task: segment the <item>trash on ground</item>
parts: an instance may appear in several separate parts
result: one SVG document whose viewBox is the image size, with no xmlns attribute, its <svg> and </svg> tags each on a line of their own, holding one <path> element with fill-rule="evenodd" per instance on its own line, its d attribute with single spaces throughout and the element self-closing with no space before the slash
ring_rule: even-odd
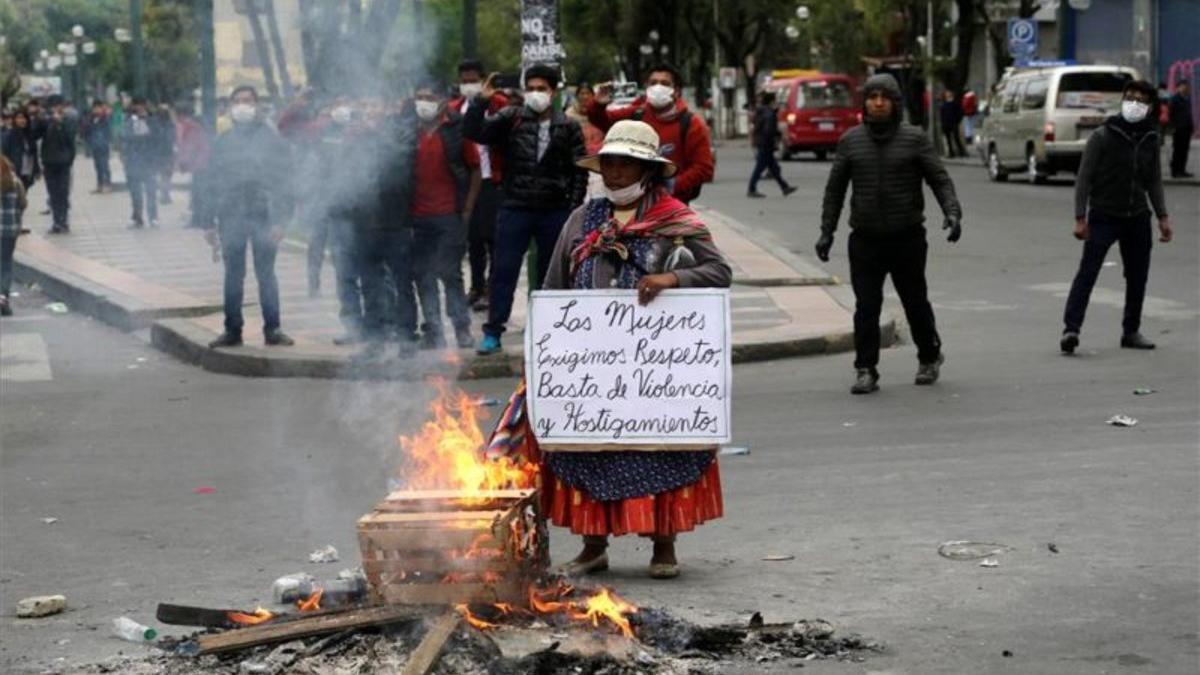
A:
<svg viewBox="0 0 1200 675">
<path fill-rule="evenodd" d="M 141 624 L 127 617 L 118 617 L 112 621 L 114 635 L 131 642 L 146 642 L 154 640 L 158 632 L 154 629 Z"/>
<path fill-rule="evenodd" d="M 309 557 L 310 562 L 315 563 L 326 563 L 337 562 L 339 559 L 339 554 L 336 548 L 331 545 L 328 545 L 311 553 Z"/>
<path fill-rule="evenodd" d="M 967 541 L 960 540 L 958 541 L 948 541 L 941 544 L 938 549 L 938 553 L 943 557 L 954 560 L 976 560 L 990 557 L 1007 551 L 1008 547 L 999 544 Z"/>
<path fill-rule="evenodd" d="M 1157 390 L 1152 388 L 1136 388 L 1133 392 L 1134 395 L 1143 396 L 1152 394 L 1157 392 Z"/>
<path fill-rule="evenodd" d="M 65 303 L 59 302 L 52 302 L 45 305 L 46 309 L 53 313 L 60 314 L 65 314 L 69 312 L 69 308 Z"/>
<path fill-rule="evenodd" d="M 794 560 L 795 556 L 791 554 L 768 554 L 761 559 L 767 561 L 785 561 Z"/>
<path fill-rule="evenodd" d="M 50 525 L 56 523 L 59 519 L 55 517 L 47 517 L 39 519 L 45 524 Z"/>
<path fill-rule="evenodd" d="M 1111 416 L 1107 421 L 1108 425 L 1120 427 L 1132 427 L 1138 425 L 1138 419 L 1126 415 L 1119 414 Z"/>
<path fill-rule="evenodd" d="M 50 595 L 46 596 L 36 596 L 23 599 L 17 602 L 16 613 L 19 618 L 33 618 L 47 616 L 59 613 L 66 609 L 66 599 L 64 595 Z"/>
<path fill-rule="evenodd" d="M 193 492 L 196 494 L 213 494 L 217 492 L 217 488 L 210 486 L 201 486 L 194 488 Z"/>
<path fill-rule="evenodd" d="M 272 586 L 272 593 L 273 601 L 277 604 L 291 603 L 310 596 L 316 584 L 315 578 L 308 573 L 298 572 L 281 577 L 275 580 Z"/>
<path fill-rule="evenodd" d="M 980 562 L 978 566 L 989 568 L 999 567 L 999 563 L 997 559 L 993 557 L 988 557 Z"/>
<path fill-rule="evenodd" d="M 791 630 L 793 635 L 799 635 L 810 640 L 822 640 L 830 638 L 834 634 L 835 629 L 831 623 L 822 619 L 816 619 L 812 620 L 804 620 L 798 621 L 793 625 Z"/>
<path fill-rule="evenodd" d="M 857 425 L 857 422 L 845 422 L 841 425 L 845 428 L 849 428 L 853 427 Z"/>
<path fill-rule="evenodd" d="M 722 456 L 733 456 L 746 455 L 750 454 L 749 448 L 736 446 L 727 446 L 721 448 L 718 454 Z"/>
<path fill-rule="evenodd" d="M 1007 649 L 1002 651 L 1002 656 L 1006 658 L 1009 658 L 1013 656 L 1013 652 Z"/>
<path fill-rule="evenodd" d="M 1052 542 L 1047 544 L 1047 547 L 1050 552 L 1055 554 L 1059 553 L 1059 547 L 1054 543 Z"/>
</svg>

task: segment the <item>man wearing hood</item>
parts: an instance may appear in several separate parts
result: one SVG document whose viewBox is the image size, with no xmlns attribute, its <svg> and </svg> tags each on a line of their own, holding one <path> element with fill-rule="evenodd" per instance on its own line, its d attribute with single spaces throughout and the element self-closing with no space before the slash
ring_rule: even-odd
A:
<svg viewBox="0 0 1200 675">
<path fill-rule="evenodd" d="M 1159 221 L 1160 242 L 1170 242 L 1173 234 L 1165 204 L 1159 157 L 1159 132 L 1155 117 L 1149 114 L 1157 94 L 1151 83 L 1139 80 L 1126 84 L 1122 95 L 1121 114 L 1111 117 L 1089 137 L 1076 178 L 1074 236 L 1084 242 L 1082 258 L 1067 299 L 1060 348 L 1064 354 L 1072 354 L 1079 344 L 1079 336 L 1090 295 L 1108 251 L 1114 242 L 1119 243 L 1126 285 L 1121 348 L 1152 350 L 1156 345 L 1140 333 L 1141 315 L 1149 269 L 1152 237 L 1148 199 Z"/>
<path fill-rule="evenodd" d="M 209 347 L 234 347 L 242 344 L 244 283 L 247 247 L 252 249 L 264 327 L 264 343 L 270 346 L 286 346 L 294 343 L 280 328 L 279 289 L 274 267 L 278 246 L 284 235 L 284 226 L 292 214 L 293 196 L 290 181 L 293 171 L 288 144 L 260 118 L 256 90 L 249 86 L 239 86 L 231 94 L 230 116 L 234 126 L 216 138 L 202 181 L 202 199 L 198 205 L 201 214 L 198 221 L 206 231 L 205 236 L 211 246 L 219 243 L 224 261 L 224 296 L 225 330 Z"/>
<path fill-rule="evenodd" d="M 847 188 L 852 183 L 849 250 L 852 285 L 857 299 L 854 318 L 857 378 L 850 392 L 863 395 L 877 390 L 880 341 L 879 325 L 885 280 L 889 273 L 900 298 L 918 350 L 919 366 L 914 383 L 927 386 L 937 381 L 943 357 L 932 308 L 928 300 L 925 270 L 928 247 L 925 235 L 922 180 L 929 184 L 945 216 L 944 226 L 950 242 L 957 242 L 961 235 L 961 209 L 952 183 L 928 137 L 918 128 L 902 123 L 902 94 L 893 76 L 883 74 L 870 77 L 864 88 L 863 123 L 842 135 L 824 194 L 821 233 L 815 249 L 820 260 L 828 261 Z"/>
<path fill-rule="evenodd" d="M 587 109 L 588 119 L 602 132 L 607 132 L 615 122 L 626 119 L 640 120 L 649 124 L 660 137 L 660 153 L 679 168 L 670 187 L 673 196 L 686 203 L 698 197 L 703 184 L 713 182 L 715 162 L 712 152 L 710 131 L 701 116 L 692 113 L 681 95 L 683 83 L 678 70 L 668 63 L 650 67 L 644 82 L 645 94 L 628 106 L 612 110 L 607 109 L 612 100 L 611 88 L 600 85 Z"/>
</svg>

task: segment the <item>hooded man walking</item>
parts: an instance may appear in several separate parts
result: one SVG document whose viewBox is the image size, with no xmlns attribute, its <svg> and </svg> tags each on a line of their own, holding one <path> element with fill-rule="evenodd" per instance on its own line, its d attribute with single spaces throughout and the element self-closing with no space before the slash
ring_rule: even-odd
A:
<svg viewBox="0 0 1200 675">
<path fill-rule="evenodd" d="M 1156 345 L 1139 333 L 1152 244 L 1149 201 L 1159 220 L 1160 242 L 1170 242 L 1173 234 L 1166 208 L 1161 176 L 1158 124 L 1149 113 L 1158 93 L 1148 81 L 1134 81 L 1125 85 L 1120 115 L 1111 117 L 1089 137 L 1076 179 L 1074 236 L 1084 242 L 1082 259 L 1070 290 L 1064 315 L 1064 330 L 1060 342 L 1061 352 L 1071 354 L 1076 349 L 1089 298 L 1108 251 L 1114 242 L 1119 244 L 1126 282 L 1126 292 L 1121 347 L 1148 350 Z"/>
<path fill-rule="evenodd" d="M 914 383 L 930 386 L 938 379 L 943 357 L 932 308 L 928 300 L 925 270 L 928 247 L 925 234 L 922 181 L 929 184 L 945 216 L 943 229 L 948 230 L 948 241 L 957 242 L 961 235 L 961 209 L 951 180 L 928 137 L 919 128 L 902 123 L 902 94 L 896 81 L 890 74 L 871 76 L 864 88 L 864 123 L 846 132 L 840 139 L 824 195 L 821 233 L 815 249 L 821 261 L 828 261 L 847 188 L 853 182 L 850 219 L 849 258 L 856 305 L 854 318 L 857 377 L 850 393 L 863 395 L 878 390 L 880 337 L 879 322 L 883 298 L 883 284 L 889 273 L 902 303 L 918 352 L 919 366 Z"/>
</svg>

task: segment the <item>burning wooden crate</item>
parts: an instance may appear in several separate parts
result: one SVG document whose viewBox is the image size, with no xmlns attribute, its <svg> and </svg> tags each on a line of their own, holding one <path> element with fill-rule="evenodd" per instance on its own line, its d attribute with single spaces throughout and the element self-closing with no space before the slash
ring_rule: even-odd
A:
<svg viewBox="0 0 1200 675">
<path fill-rule="evenodd" d="M 453 490 L 395 491 L 356 523 L 365 572 L 373 599 L 390 604 L 508 603 L 521 606 L 527 605 L 529 583 L 548 566 L 548 541 L 535 490 L 496 490 L 471 493 Z"/>
</svg>

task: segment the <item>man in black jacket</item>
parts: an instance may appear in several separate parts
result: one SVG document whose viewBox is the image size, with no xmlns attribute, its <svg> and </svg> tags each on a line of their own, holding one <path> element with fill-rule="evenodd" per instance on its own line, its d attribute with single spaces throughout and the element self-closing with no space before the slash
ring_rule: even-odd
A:
<svg viewBox="0 0 1200 675">
<path fill-rule="evenodd" d="M 760 103 L 754 112 L 752 135 L 752 141 L 756 151 L 756 161 L 750 180 L 747 196 L 751 198 L 764 198 L 765 196 L 757 191 L 757 184 L 764 171 L 768 171 L 772 178 L 776 181 L 785 197 L 797 190 L 783 179 L 775 154 L 780 138 L 778 117 L 775 93 L 768 91 L 760 94 Z"/>
<path fill-rule="evenodd" d="M 148 111 L 147 100 L 136 96 L 131 103 L 121 135 L 121 150 L 126 182 L 131 199 L 132 211 L 131 229 L 143 228 L 143 207 L 151 226 L 158 226 L 157 191 L 158 151 L 159 137 L 163 132 L 156 117 Z"/>
<path fill-rule="evenodd" d="M 1186 79 L 1176 83 L 1175 93 L 1170 97 L 1168 105 L 1169 119 L 1169 124 L 1173 130 L 1173 149 L 1171 163 L 1171 177 L 1176 178 L 1190 178 L 1194 175 L 1186 171 L 1187 159 L 1191 141 L 1195 129 L 1192 113 L 1190 93 L 1190 84 Z"/>
<path fill-rule="evenodd" d="M 559 81 L 558 71 L 545 65 L 534 65 L 524 72 L 525 98 L 523 107 L 510 106 L 489 117 L 484 117 L 495 88 L 495 75 L 488 78 L 481 94 L 471 102 L 463 122 L 463 134 L 469 139 L 489 146 L 503 157 L 503 199 L 497 219 L 492 268 L 489 283 L 489 316 L 477 351 L 482 355 L 501 351 L 500 337 L 509 318 L 523 258 L 532 240 L 537 244 L 536 288 L 542 285 L 560 231 L 570 212 L 583 201 L 587 184 L 586 172 L 574 164 L 586 153 L 580 125 L 550 105 Z"/>
<path fill-rule="evenodd" d="M 877 391 L 880 338 L 879 326 L 885 277 L 890 274 L 905 311 L 918 351 L 919 368 L 914 383 L 925 386 L 936 382 L 943 359 L 933 311 L 927 297 L 925 270 L 928 246 L 925 236 L 922 179 L 930 185 L 945 216 L 944 229 L 949 230 L 948 241 L 957 242 L 961 235 L 961 211 L 952 182 L 926 135 L 918 128 L 902 123 L 902 94 L 894 78 L 887 74 L 872 76 L 864 87 L 864 122 L 841 137 L 824 195 L 821 234 L 815 248 L 820 259 L 827 262 L 848 185 L 853 182 L 850 222 L 849 253 L 852 283 L 857 301 L 854 316 L 857 378 L 850 391 L 856 395 Z"/>
<path fill-rule="evenodd" d="M 1070 354 L 1076 349 L 1089 298 L 1108 250 L 1115 241 L 1119 243 L 1126 282 L 1126 290 L 1121 347 L 1135 349 L 1152 350 L 1156 345 L 1140 334 L 1141 314 L 1149 268 L 1152 239 L 1148 198 L 1159 220 L 1160 242 L 1169 242 L 1173 235 L 1166 208 L 1161 177 L 1157 121 L 1149 112 L 1157 98 L 1155 89 L 1149 82 L 1135 81 L 1125 85 L 1120 115 L 1111 117 L 1089 137 L 1076 178 L 1074 236 L 1084 242 L 1083 255 L 1069 294 L 1064 315 L 1064 331 L 1059 344 L 1063 353 Z"/>
<path fill-rule="evenodd" d="M 70 232 L 68 219 L 70 206 L 71 171 L 76 154 L 75 138 L 76 134 L 75 121 L 66 112 L 64 103 L 61 98 L 56 97 L 50 100 L 50 110 L 41 133 L 41 160 L 52 216 L 51 234 L 65 234 Z"/>
</svg>

